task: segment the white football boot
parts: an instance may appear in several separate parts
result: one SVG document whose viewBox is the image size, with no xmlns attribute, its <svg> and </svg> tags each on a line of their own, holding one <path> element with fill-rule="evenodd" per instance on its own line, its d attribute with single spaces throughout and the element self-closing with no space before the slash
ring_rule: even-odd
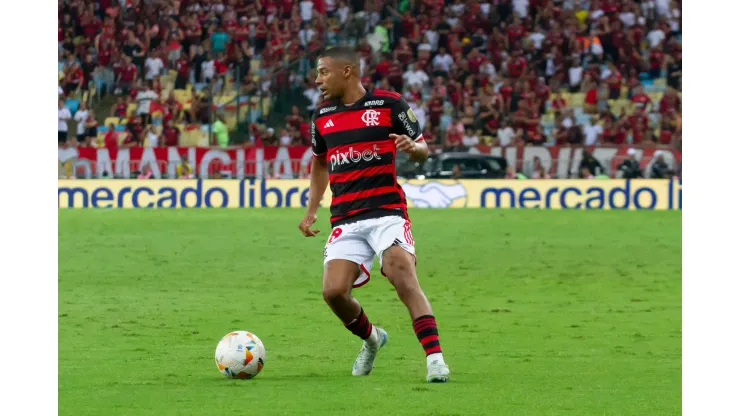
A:
<svg viewBox="0 0 740 416">
<path fill-rule="evenodd" d="M 363 345 L 354 363 L 352 371 L 353 376 L 366 376 L 372 371 L 375 358 L 378 350 L 386 344 L 388 336 L 387 332 L 380 328 L 374 326 L 370 337 L 363 342 Z"/>
<path fill-rule="evenodd" d="M 442 383 L 448 381 L 450 375 L 450 371 L 448 367 L 443 360 L 439 359 L 435 359 L 427 363 L 427 368 L 428 372 L 427 377 L 427 382 L 437 382 Z"/>
</svg>

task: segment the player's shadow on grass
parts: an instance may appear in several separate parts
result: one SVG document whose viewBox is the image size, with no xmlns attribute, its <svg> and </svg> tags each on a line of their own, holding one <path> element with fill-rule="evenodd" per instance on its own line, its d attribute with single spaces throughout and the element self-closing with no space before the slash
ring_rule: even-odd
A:
<svg viewBox="0 0 740 416">
<path fill-rule="evenodd" d="M 347 372 L 340 372 L 328 372 L 320 374 L 315 372 L 300 373 L 294 374 L 260 374 L 254 379 L 248 380 L 230 379 L 223 377 L 209 377 L 209 381 L 211 379 L 215 382 L 224 382 L 247 383 L 254 382 L 265 383 L 278 382 L 283 383 L 286 381 L 307 380 L 324 379 L 335 379 L 343 377 L 348 378 Z"/>
</svg>

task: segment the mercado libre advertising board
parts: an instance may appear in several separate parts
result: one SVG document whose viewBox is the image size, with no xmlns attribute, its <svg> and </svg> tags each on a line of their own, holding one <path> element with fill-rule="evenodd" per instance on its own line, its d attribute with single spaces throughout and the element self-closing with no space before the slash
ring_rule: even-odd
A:
<svg viewBox="0 0 740 416">
<path fill-rule="evenodd" d="M 400 182 L 410 207 L 427 208 L 495 208 L 664 210 L 682 210 L 681 180 L 593 180 L 432 180 Z M 305 207 L 309 197 L 309 180 L 270 180 L 247 179 L 243 180 L 58 180 L 58 208 L 258 208 Z M 321 205 L 328 206 L 332 197 L 328 188 Z"/>
</svg>

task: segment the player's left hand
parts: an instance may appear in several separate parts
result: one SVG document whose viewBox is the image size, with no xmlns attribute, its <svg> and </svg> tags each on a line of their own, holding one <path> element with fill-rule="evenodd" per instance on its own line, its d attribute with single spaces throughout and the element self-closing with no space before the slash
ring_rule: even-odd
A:
<svg viewBox="0 0 740 416">
<path fill-rule="evenodd" d="M 306 214 L 301 222 L 300 222 L 298 227 L 305 237 L 315 237 L 320 231 L 316 229 L 311 230 L 311 226 L 317 221 L 317 216 L 310 214 Z"/>
<path fill-rule="evenodd" d="M 401 151 L 409 153 L 414 151 L 416 148 L 416 144 L 410 137 L 406 135 L 390 134 L 390 138 L 394 140 L 398 151 Z"/>
</svg>

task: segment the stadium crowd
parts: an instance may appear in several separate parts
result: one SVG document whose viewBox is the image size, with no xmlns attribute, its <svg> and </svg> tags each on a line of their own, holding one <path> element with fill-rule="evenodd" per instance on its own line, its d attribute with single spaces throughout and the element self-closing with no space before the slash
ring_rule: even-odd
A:
<svg viewBox="0 0 740 416">
<path fill-rule="evenodd" d="M 229 134 L 239 122 L 249 123 L 247 144 L 308 144 L 308 121 L 320 95 L 314 83 L 314 57 L 325 47 L 341 44 L 354 45 L 362 61 L 363 83 L 368 90 L 379 88 L 403 93 L 423 127 L 425 139 L 446 150 L 462 150 L 475 145 L 631 145 L 635 147 L 658 146 L 681 149 L 681 1 L 661 0 L 301 0 L 59 0 L 59 144 L 68 143 L 69 123 L 76 122 L 76 141 L 80 146 L 231 145 Z M 294 106 L 281 124 L 266 125 L 266 115 L 284 90 L 299 91 L 307 104 Z M 247 115 L 238 120 L 223 111 L 223 104 L 236 98 L 247 96 Z M 111 107 L 96 115 L 89 104 L 109 95 L 117 97 Z M 204 141 L 190 137 L 189 132 L 208 132 Z"/>
</svg>

